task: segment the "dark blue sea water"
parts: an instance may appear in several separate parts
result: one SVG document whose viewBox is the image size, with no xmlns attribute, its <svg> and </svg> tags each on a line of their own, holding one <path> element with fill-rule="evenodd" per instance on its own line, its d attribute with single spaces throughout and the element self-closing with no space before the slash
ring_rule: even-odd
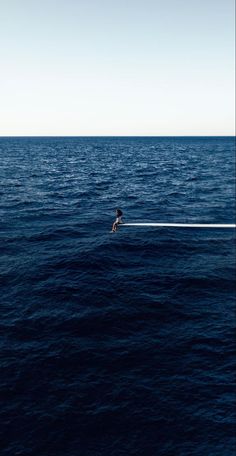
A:
<svg viewBox="0 0 236 456">
<path fill-rule="evenodd" d="M 0 138 L 1 182 L 1 354 L 1 427 L 1 455 L 9 456 L 233 456 L 235 452 L 235 284 L 235 230 L 221 229 L 186 229 L 123 227 L 115 234 L 110 233 L 116 207 L 123 209 L 126 221 L 234 223 L 235 138 L 180 138 Z"/>
</svg>

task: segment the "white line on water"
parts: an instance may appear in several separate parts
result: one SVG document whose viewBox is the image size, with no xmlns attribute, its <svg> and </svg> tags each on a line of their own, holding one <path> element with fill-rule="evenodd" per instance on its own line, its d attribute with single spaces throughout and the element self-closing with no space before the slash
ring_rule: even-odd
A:
<svg viewBox="0 0 236 456">
<path fill-rule="evenodd" d="M 236 224 L 205 224 L 195 223 L 191 224 L 185 223 L 154 223 L 150 222 L 152 223 L 124 223 L 118 226 L 132 226 L 161 227 L 165 227 L 194 228 L 229 228 L 234 229 L 236 228 Z"/>
</svg>

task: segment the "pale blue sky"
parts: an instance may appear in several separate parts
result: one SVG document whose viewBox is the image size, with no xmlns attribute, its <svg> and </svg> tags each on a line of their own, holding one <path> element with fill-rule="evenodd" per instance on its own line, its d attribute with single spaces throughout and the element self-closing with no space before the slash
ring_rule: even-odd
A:
<svg viewBox="0 0 236 456">
<path fill-rule="evenodd" d="M 234 0 L 18 0 L 0 0 L 0 135 L 234 135 Z"/>
</svg>

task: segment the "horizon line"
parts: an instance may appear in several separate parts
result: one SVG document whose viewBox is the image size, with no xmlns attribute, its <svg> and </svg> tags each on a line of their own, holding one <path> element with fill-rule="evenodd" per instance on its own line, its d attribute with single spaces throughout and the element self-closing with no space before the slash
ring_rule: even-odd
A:
<svg viewBox="0 0 236 456">
<path fill-rule="evenodd" d="M 39 137 L 46 138 L 94 138 L 120 138 L 164 138 L 187 137 L 197 137 L 216 138 L 214 137 L 236 138 L 236 132 L 235 134 L 227 135 L 207 135 L 203 134 L 193 135 L 142 135 L 89 135 L 0 135 L 0 138 L 41 138 Z"/>
</svg>

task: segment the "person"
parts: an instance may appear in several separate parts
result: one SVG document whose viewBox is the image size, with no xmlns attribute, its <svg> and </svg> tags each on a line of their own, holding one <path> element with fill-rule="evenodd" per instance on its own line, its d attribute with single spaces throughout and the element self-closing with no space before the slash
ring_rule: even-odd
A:
<svg viewBox="0 0 236 456">
<path fill-rule="evenodd" d="M 122 218 L 123 214 L 121 210 L 120 209 L 116 209 L 116 219 L 112 226 L 112 232 L 116 232 L 118 228 L 118 225 L 123 223 Z"/>
</svg>

